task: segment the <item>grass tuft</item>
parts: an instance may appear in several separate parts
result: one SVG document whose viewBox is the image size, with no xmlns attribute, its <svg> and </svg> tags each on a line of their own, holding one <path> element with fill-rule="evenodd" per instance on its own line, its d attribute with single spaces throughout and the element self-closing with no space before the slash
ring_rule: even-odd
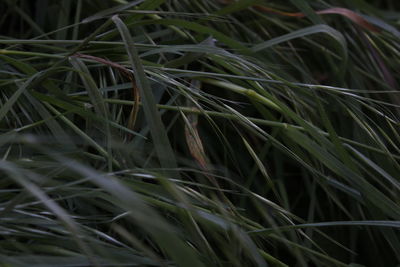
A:
<svg viewBox="0 0 400 267">
<path fill-rule="evenodd" d="M 289 1 L 284 5 L 278 1 L 229 0 L 181 1 L 147 0 L 69 1 L 1 1 L 0 38 L 0 214 L 0 266 L 395 266 L 400 264 L 400 139 L 399 130 L 400 86 L 399 5 L 397 1 Z"/>
</svg>

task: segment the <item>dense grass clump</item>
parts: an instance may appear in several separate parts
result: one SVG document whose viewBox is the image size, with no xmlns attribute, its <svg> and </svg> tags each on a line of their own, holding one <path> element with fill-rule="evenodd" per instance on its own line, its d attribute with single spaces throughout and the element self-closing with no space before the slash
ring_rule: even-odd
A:
<svg viewBox="0 0 400 267">
<path fill-rule="evenodd" d="M 0 3 L 2 14 L 0 21 L 0 174 L 0 266 L 350 266 L 394 266 L 400 263 L 400 139 L 399 133 L 400 77 L 400 7 L 398 1 L 334 1 L 256 1 L 234 0 L 172 1 L 162 0 L 52 1 L 5 0 Z"/>
</svg>

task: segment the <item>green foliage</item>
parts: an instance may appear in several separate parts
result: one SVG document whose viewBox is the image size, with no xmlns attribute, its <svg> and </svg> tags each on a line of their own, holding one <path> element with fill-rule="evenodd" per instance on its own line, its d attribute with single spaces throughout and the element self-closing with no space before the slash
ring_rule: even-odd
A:
<svg viewBox="0 0 400 267">
<path fill-rule="evenodd" d="M 0 21 L 0 174 L 0 266 L 349 266 L 394 266 L 400 263 L 400 153 L 399 116 L 400 42 L 398 1 L 299 1 L 257 1 L 241 0 L 167 1 L 163 0 L 49 1 L 6 0 L 0 3 L 3 17 Z M 134 111 L 135 92 L 140 94 L 140 108 L 133 126 L 130 117 Z M 126 78 L 132 73 L 133 83 Z"/>
</svg>

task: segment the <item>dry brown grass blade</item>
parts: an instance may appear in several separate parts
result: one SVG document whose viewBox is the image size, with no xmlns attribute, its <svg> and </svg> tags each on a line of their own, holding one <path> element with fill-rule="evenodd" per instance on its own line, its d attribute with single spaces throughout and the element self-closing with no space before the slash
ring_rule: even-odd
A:
<svg viewBox="0 0 400 267">
<path fill-rule="evenodd" d="M 190 153 L 202 169 L 206 172 L 210 171 L 208 160 L 206 156 L 203 144 L 198 131 L 198 115 L 194 113 L 195 114 L 183 115 L 185 126 L 184 131 L 187 145 Z M 200 82 L 196 80 L 192 80 L 191 84 L 194 91 L 199 91 L 201 86 Z M 196 110 L 198 110 L 196 106 L 188 100 L 187 103 L 188 106 Z"/>
<path fill-rule="evenodd" d="M 201 168 L 203 170 L 207 172 L 209 171 L 208 160 L 205 153 L 202 141 L 199 134 L 198 129 L 198 121 L 197 114 L 190 114 L 187 116 L 187 120 L 185 120 L 185 134 L 186 142 L 188 146 L 190 153 L 194 158 Z"/>
<path fill-rule="evenodd" d="M 363 28 L 373 32 L 378 32 L 382 31 L 370 23 L 361 16 L 353 11 L 350 10 L 345 8 L 335 7 L 336 8 L 332 8 L 316 11 L 315 13 L 322 15 L 323 14 L 336 14 L 344 16 Z M 296 13 L 284 12 L 271 8 L 259 5 L 257 5 L 253 7 L 259 11 L 278 14 L 284 16 L 297 17 L 301 18 L 305 16 L 306 15 L 300 12 Z"/>
<path fill-rule="evenodd" d="M 132 107 L 130 115 L 128 121 L 127 128 L 128 128 L 133 131 L 136 121 L 137 115 L 139 110 L 140 98 L 139 89 L 137 86 L 133 75 L 132 72 L 125 67 L 119 64 L 102 58 L 84 54 L 76 53 L 75 52 L 74 56 L 82 58 L 90 59 L 109 66 L 116 69 L 124 76 L 130 80 L 132 87 L 131 94 L 132 92 L 132 97 L 134 102 L 134 106 Z"/>
<path fill-rule="evenodd" d="M 185 137 L 188 148 L 191 155 L 195 160 L 201 169 L 204 171 L 207 178 L 216 188 L 220 188 L 216 180 L 210 175 L 212 171 L 210 167 L 210 163 L 205 151 L 198 129 L 198 115 L 195 113 L 186 115 L 182 114 L 185 123 L 184 134 L 185 132 Z M 191 81 L 193 91 L 199 91 L 201 86 L 200 81 L 196 80 Z M 197 111 L 200 110 L 188 99 L 187 104 L 188 106 Z"/>
<path fill-rule="evenodd" d="M 382 31 L 370 23 L 361 16 L 353 11 L 345 8 L 335 7 L 337 8 L 331 8 L 315 12 L 318 14 L 338 14 L 343 16 L 349 19 L 358 25 L 370 31 L 374 32 L 378 32 Z"/>
<path fill-rule="evenodd" d="M 184 132 L 186 141 L 189 151 L 191 155 L 204 173 L 211 185 L 218 189 L 217 192 L 218 196 L 228 205 L 232 205 L 228 198 L 224 194 L 220 186 L 217 181 L 212 175 L 212 169 L 210 166 L 210 162 L 207 156 L 204 148 L 203 143 L 198 130 L 198 117 L 197 113 L 186 115 L 183 112 L 182 114 L 185 124 Z M 200 111 L 193 104 L 187 103 L 194 111 Z M 235 210 L 232 208 L 232 212 Z"/>
<path fill-rule="evenodd" d="M 332 8 L 321 10 L 314 12 L 321 15 L 326 14 L 336 14 L 341 15 L 349 19 L 353 22 L 367 30 L 374 32 L 381 32 L 381 30 L 370 23 L 365 19 L 361 16 L 353 11 L 346 8 L 336 7 Z M 305 14 L 300 12 L 286 12 L 282 11 L 272 8 L 261 5 L 256 5 L 252 6 L 259 11 L 266 13 L 271 13 L 289 17 L 296 17 L 300 18 L 305 17 Z M 229 0 L 219 0 L 220 3 L 225 5 L 233 3 Z"/>
</svg>

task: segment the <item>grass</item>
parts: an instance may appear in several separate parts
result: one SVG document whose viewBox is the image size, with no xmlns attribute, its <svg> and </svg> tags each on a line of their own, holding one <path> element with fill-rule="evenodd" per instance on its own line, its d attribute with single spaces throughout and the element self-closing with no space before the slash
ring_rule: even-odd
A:
<svg viewBox="0 0 400 267">
<path fill-rule="evenodd" d="M 5 0 L 0 5 L 3 15 L 0 21 L 0 170 L 2 178 L 0 182 L 0 266 L 394 266 L 400 263 L 400 190 L 399 81 L 400 57 L 399 4 L 395 1 L 309 1 L 291 0 L 285 5 L 278 1 L 181 0 L 109 1 L 19 1 Z"/>
</svg>

